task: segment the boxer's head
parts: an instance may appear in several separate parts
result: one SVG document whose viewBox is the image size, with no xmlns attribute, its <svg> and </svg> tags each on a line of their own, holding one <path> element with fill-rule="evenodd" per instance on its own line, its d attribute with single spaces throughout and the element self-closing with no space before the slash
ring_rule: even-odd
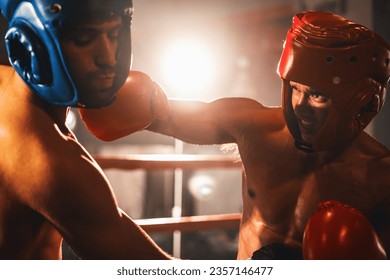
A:
<svg viewBox="0 0 390 280">
<path fill-rule="evenodd" d="M 11 64 L 27 84 L 41 97 L 54 105 L 67 106 L 98 107 L 106 105 L 112 102 L 115 93 L 127 78 L 131 63 L 131 47 L 130 28 L 132 13 L 132 0 L 0 0 L 0 8 L 3 15 L 8 19 L 9 23 L 5 39 L 9 60 Z"/>
<path fill-rule="evenodd" d="M 309 151 L 331 150 L 343 146 L 359 135 L 381 108 L 385 99 L 387 84 L 390 73 L 389 61 L 390 57 L 390 51 L 389 44 L 375 33 L 363 26 L 332 13 L 324 12 L 309 11 L 298 14 L 293 18 L 293 23 L 288 32 L 278 67 L 278 72 L 282 80 L 283 108 L 287 125 L 296 142 L 297 147 Z M 322 126 L 309 141 L 302 138 L 302 119 L 297 118 L 292 103 L 292 93 L 294 88 L 291 83 L 303 85 L 329 99 L 330 106 Z"/>
</svg>

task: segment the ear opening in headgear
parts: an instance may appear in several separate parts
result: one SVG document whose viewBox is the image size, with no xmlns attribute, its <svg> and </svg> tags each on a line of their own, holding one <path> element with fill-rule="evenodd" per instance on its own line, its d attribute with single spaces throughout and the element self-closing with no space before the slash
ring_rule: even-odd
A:
<svg viewBox="0 0 390 280">
<path fill-rule="evenodd" d="M 9 55 L 10 62 L 18 73 L 29 83 L 40 85 L 49 85 L 52 81 L 52 72 L 48 53 L 46 48 L 32 29 L 27 29 L 25 25 L 14 23 L 9 29 L 5 37 L 6 44 Z"/>
</svg>

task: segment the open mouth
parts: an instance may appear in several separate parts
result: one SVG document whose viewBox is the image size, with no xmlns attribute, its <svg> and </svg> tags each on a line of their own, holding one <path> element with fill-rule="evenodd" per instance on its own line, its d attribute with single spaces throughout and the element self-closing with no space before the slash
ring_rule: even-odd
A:
<svg viewBox="0 0 390 280">
<path fill-rule="evenodd" d="M 299 119 L 300 124 L 304 127 L 309 128 L 313 127 L 314 126 L 314 122 L 312 120 L 306 119 Z"/>
<path fill-rule="evenodd" d="M 310 132 L 314 130 L 316 125 L 316 121 L 311 118 L 307 118 L 297 117 L 298 122 L 301 129 L 307 132 Z"/>
</svg>

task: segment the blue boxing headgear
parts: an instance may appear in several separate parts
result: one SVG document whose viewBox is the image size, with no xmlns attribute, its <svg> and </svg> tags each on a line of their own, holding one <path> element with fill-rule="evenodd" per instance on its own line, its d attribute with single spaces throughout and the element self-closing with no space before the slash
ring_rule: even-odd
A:
<svg viewBox="0 0 390 280">
<path fill-rule="evenodd" d="M 41 97 L 52 104 L 62 106 L 88 106 L 88 104 L 80 104 L 77 88 L 66 65 L 59 41 L 59 33 L 66 23 L 81 21 L 89 18 L 93 19 L 106 18 L 116 15 L 122 16 L 122 26 L 118 38 L 117 62 L 118 62 L 113 92 L 119 89 L 127 79 L 131 64 L 131 44 L 130 27 L 133 7 L 131 0 L 6 0 L 0 0 L 0 11 L 9 21 L 8 31 L 5 36 L 5 41 L 10 63 L 30 88 Z M 107 103 L 113 101 L 108 99 Z"/>
</svg>

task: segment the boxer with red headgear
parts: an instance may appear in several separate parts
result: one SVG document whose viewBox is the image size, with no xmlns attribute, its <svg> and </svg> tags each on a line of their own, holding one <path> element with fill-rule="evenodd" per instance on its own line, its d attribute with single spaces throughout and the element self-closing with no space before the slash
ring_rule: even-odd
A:
<svg viewBox="0 0 390 280">
<path fill-rule="evenodd" d="M 127 80 L 131 63 L 130 26 L 132 11 L 132 0 L 0 0 L 0 11 L 8 21 L 4 43 L 11 66 L 0 65 L 0 146 L 2 158 L 0 166 L 0 259 L 62 259 L 61 246 L 64 239 L 81 259 L 170 259 L 134 221 L 119 208 L 108 180 L 98 165 L 67 127 L 65 120 L 70 106 L 81 107 L 101 107 L 112 103 L 118 90 Z M 4 50 L 1 46 L 0 60 L 6 65 Z"/>
<path fill-rule="evenodd" d="M 389 45 L 381 37 L 362 26 L 331 13 L 321 13 L 309 12 L 296 15 L 287 36 L 278 69 L 279 74 L 282 79 L 283 107 L 286 122 L 299 147 L 318 151 L 334 149 L 343 146 L 359 135 L 381 108 L 385 99 L 387 83 L 390 72 L 389 63 Z M 306 143 L 302 137 L 303 125 L 292 105 L 292 88 L 290 81 L 303 84 L 325 94 L 332 104 L 326 120 L 324 124 L 315 136 L 312 143 Z"/>
<path fill-rule="evenodd" d="M 302 243 L 305 230 L 309 228 L 305 244 L 305 252 L 317 250 L 315 256 L 323 256 L 328 253 L 317 252 L 328 245 L 327 250 L 337 252 L 330 258 L 347 258 L 359 249 L 349 252 L 350 245 L 335 249 L 341 244 L 355 244 L 360 235 L 363 244 L 360 258 L 386 258 L 390 253 L 390 150 L 363 130 L 384 104 L 390 70 L 389 66 L 390 52 L 389 44 L 378 35 L 367 28 L 333 13 L 310 11 L 294 15 L 292 27 L 288 31 L 278 69 L 282 82 L 282 107 L 267 107 L 249 98 L 221 98 L 210 102 L 169 100 L 169 118 L 155 120 L 146 129 L 178 138 L 190 143 L 202 145 L 232 143 L 237 144 L 245 171 L 246 181 L 243 191 L 243 210 L 239 238 L 238 259 L 302 259 Z M 335 223 L 326 223 L 327 212 L 320 212 L 305 228 L 306 224 L 317 211 L 317 206 L 324 201 L 337 201 L 357 211 L 346 214 L 335 203 L 326 208 L 333 213 Z M 353 232 L 353 224 L 364 220 L 353 241 L 350 234 L 339 242 L 319 243 L 317 235 L 338 236 L 342 230 Z M 364 236 L 370 236 L 371 244 L 363 242 Z"/>
</svg>

